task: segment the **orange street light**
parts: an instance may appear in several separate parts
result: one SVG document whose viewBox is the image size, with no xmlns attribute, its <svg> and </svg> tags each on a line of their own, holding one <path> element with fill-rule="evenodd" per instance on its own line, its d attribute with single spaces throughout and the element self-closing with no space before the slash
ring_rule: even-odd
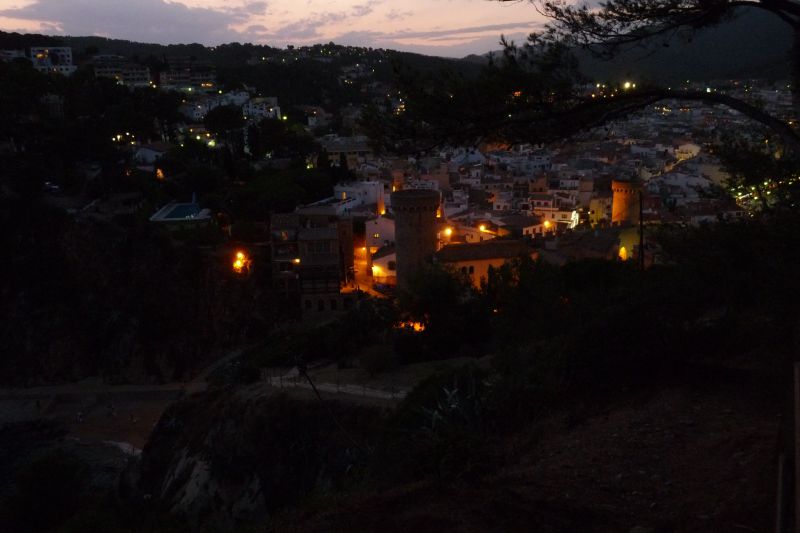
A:
<svg viewBox="0 0 800 533">
<path fill-rule="evenodd" d="M 234 260 L 232 264 L 233 271 L 238 274 L 246 273 L 249 269 L 251 263 L 250 259 L 245 252 L 241 251 L 237 251 L 235 255 Z"/>
</svg>

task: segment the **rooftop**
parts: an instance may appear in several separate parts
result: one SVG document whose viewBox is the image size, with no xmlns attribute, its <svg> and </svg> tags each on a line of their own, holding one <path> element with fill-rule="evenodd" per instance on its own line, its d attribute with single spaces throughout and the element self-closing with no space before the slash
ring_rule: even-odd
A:
<svg viewBox="0 0 800 533">
<path fill-rule="evenodd" d="M 156 142 L 147 144 L 141 146 L 140 149 L 145 149 L 157 152 L 166 153 L 171 149 L 171 145 L 167 143 L 161 142 Z"/>
<path fill-rule="evenodd" d="M 524 242 L 517 240 L 509 240 L 494 239 L 477 243 L 447 245 L 436 254 L 436 258 L 439 262 L 446 263 L 453 263 L 473 260 L 506 259 L 523 256 L 531 256 L 532 250 Z"/>
</svg>

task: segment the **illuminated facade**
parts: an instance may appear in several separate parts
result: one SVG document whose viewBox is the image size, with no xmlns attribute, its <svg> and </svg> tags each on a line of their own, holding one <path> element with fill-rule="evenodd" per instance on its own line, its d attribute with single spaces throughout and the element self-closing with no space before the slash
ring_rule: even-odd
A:
<svg viewBox="0 0 800 533">
<path fill-rule="evenodd" d="M 488 280 L 489 268 L 498 268 L 508 261 L 521 257 L 536 257 L 535 251 L 524 242 L 520 240 L 493 240 L 470 244 L 456 244 L 446 246 L 436 253 L 436 261 L 469 278 L 474 287 L 480 287 L 482 281 Z"/>
<path fill-rule="evenodd" d="M 639 203 L 641 191 L 641 184 L 630 181 L 612 180 L 612 225 L 635 225 L 639 223 Z"/>
</svg>

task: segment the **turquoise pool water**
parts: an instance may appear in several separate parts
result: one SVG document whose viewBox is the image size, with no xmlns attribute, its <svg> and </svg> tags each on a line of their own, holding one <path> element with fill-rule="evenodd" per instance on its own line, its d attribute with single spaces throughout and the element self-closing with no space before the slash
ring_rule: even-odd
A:
<svg viewBox="0 0 800 533">
<path fill-rule="evenodd" d="M 173 219 L 188 218 L 195 216 L 200 212 L 199 206 L 195 204 L 181 204 L 172 209 L 166 216 L 165 218 Z"/>
</svg>

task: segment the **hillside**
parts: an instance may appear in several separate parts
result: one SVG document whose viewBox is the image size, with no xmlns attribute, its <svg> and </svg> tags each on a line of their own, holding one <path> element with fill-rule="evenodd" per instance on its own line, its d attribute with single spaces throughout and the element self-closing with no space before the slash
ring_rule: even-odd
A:
<svg viewBox="0 0 800 533">
<path fill-rule="evenodd" d="M 629 77 L 661 83 L 667 83 L 682 80 L 704 80 L 734 78 L 788 78 L 788 62 L 792 39 L 791 28 L 775 16 L 756 9 L 741 9 L 733 20 L 691 35 L 676 36 L 665 45 L 664 41 L 650 42 L 645 47 L 631 49 L 621 54 L 612 61 L 597 60 L 584 53 L 580 57 L 582 68 L 587 75 L 595 79 L 615 79 Z"/>
<path fill-rule="evenodd" d="M 583 72 L 592 79 L 614 79 L 629 77 L 661 83 L 667 83 L 688 79 L 695 80 L 737 78 L 785 78 L 788 74 L 787 62 L 792 40 L 791 29 L 777 17 L 758 9 L 742 8 L 733 19 L 696 33 L 676 35 L 667 42 L 660 39 L 624 51 L 612 60 L 598 59 L 583 51 L 578 54 Z M 376 69 L 375 76 L 379 81 L 390 81 L 392 73 L 390 63 L 400 62 L 414 69 L 425 71 L 450 69 L 468 77 L 476 75 L 480 67 L 487 63 L 487 56 L 471 55 L 459 60 L 398 51 L 342 46 L 331 43 L 294 50 L 279 49 L 266 45 L 232 43 L 214 47 L 193 44 L 163 45 L 97 37 L 60 37 L 0 32 L 0 49 L 24 48 L 42 44 L 72 46 L 79 61 L 97 53 L 122 55 L 142 60 L 181 56 L 210 62 L 223 69 L 247 67 L 249 58 L 268 58 L 297 57 L 297 67 L 319 73 L 329 65 L 312 60 L 322 50 L 334 51 L 332 68 L 360 58 L 368 62 L 386 66 Z M 379 59 L 390 59 L 379 64 Z"/>
<path fill-rule="evenodd" d="M 611 60 L 598 58 L 583 50 L 577 51 L 582 72 L 592 80 L 609 80 L 630 78 L 662 84 L 666 84 L 684 80 L 706 80 L 740 78 L 765 78 L 780 79 L 789 77 L 788 60 L 791 52 L 792 30 L 776 16 L 757 9 L 741 8 L 733 19 L 695 33 L 678 34 L 669 40 L 661 39 L 651 41 L 624 51 Z M 469 55 L 461 60 L 475 64 L 487 64 L 488 56 Z"/>
</svg>

